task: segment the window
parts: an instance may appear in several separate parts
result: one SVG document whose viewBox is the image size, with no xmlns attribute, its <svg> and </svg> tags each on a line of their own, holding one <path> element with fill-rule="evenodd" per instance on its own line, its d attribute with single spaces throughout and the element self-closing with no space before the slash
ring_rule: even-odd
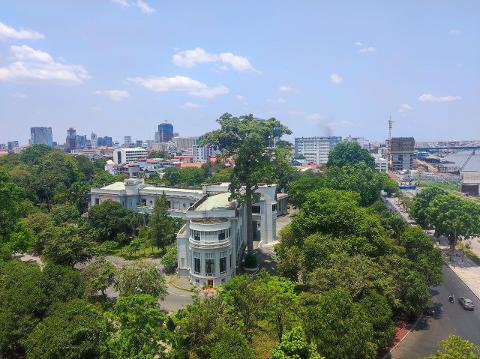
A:
<svg viewBox="0 0 480 359">
<path fill-rule="evenodd" d="M 141 205 L 144 206 L 146 206 L 146 199 L 142 199 L 141 201 Z"/>
<path fill-rule="evenodd" d="M 222 274 L 226 272 L 226 257 L 221 257 L 220 260 L 220 273 Z"/>
<path fill-rule="evenodd" d="M 218 235 L 218 239 L 219 241 L 221 240 L 225 240 L 225 231 L 220 231 Z"/>
<path fill-rule="evenodd" d="M 167 201 L 167 207 L 170 208 L 171 208 L 171 202 L 169 201 Z"/>
<path fill-rule="evenodd" d="M 277 209 L 277 204 L 273 204 L 272 207 L 272 211 L 276 211 Z"/>
<path fill-rule="evenodd" d="M 260 206 L 252 206 L 252 213 L 259 214 L 260 214 Z"/>
<path fill-rule="evenodd" d="M 199 274 L 200 272 L 200 266 L 201 266 L 200 262 L 200 258 L 194 258 L 194 273 Z"/>
<path fill-rule="evenodd" d="M 212 276 L 214 274 L 215 260 L 213 259 L 206 259 L 205 263 L 206 273 L 207 276 Z"/>
<path fill-rule="evenodd" d="M 99 198 L 97 198 L 96 197 L 95 202 L 96 205 L 100 204 L 100 202 Z"/>
<path fill-rule="evenodd" d="M 200 240 L 200 232 L 198 231 L 194 231 L 194 240 L 200 241 L 198 240 Z"/>
</svg>

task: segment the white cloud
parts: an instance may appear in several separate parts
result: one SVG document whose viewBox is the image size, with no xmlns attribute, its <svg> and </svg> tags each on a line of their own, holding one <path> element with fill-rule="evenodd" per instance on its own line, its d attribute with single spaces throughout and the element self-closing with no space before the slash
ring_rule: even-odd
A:
<svg viewBox="0 0 480 359">
<path fill-rule="evenodd" d="M 360 53 L 371 53 L 376 51 L 375 47 L 371 47 L 371 46 L 369 47 L 364 47 L 360 49 L 359 50 Z"/>
<path fill-rule="evenodd" d="M 293 92 L 295 89 L 294 88 L 287 85 L 281 85 L 278 89 L 278 91 L 283 92 Z"/>
<path fill-rule="evenodd" d="M 90 77 L 87 70 L 82 65 L 71 65 L 56 61 L 51 55 L 46 52 L 40 50 L 36 50 L 26 45 L 20 46 L 11 46 L 9 50 L 13 53 L 14 62 L 11 63 L 4 67 L 0 67 L 0 81 L 29 82 L 36 82 L 40 81 L 58 83 L 68 85 L 80 84 Z"/>
<path fill-rule="evenodd" d="M 450 35 L 457 35 L 461 34 L 461 30 L 457 29 L 450 29 L 449 32 Z"/>
<path fill-rule="evenodd" d="M 195 48 L 195 49 L 180 51 L 173 55 L 172 61 L 176 66 L 191 68 L 198 64 L 211 63 L 220 63 L 223 70 L 231 68 L 237 71 L 249 71 L 257 73 L 261 73 L 253 67 L 247 58 L 228 52 L 217 54 L 211 54 L 201 48 Z"/>
<path fill-rule="evenodd" d="M 38 32 L 30 30 L 26 30 L 22 29 L 17 30 L 1 22 L 0 23 L 0 40 L 3 39 L 9 39 L 25 40 L 29 39 L 32 40 L 39 39 L 43 39 L 44 35 Z"/>
<path fill-rule="evenodd" d="M 104 96 L 115 102 L 119 102 L 124 100 L 128 98 L 130 96 L 128 92 L 123 90 L 105 90 L 101 91 L 95 91 L 95 94 L 99 96 Z"/>
<path fill-rule="evenodd" d="M 156 10 L 147 3 L 146 1 L 142 0 L 110 0 L 114 3 L 123 7 L 127 7 L 134 6 L 141 10 L 143 13 L 150 14 L 154 13 Z"/>
<path fill-rule="evenodd" d="M 358 41 L 354 43 L 356 44 L 355 45 L 360 47 L 363 46 L 363 43 L 359 41 Z"/>
<path fill-rule="evenodd" d="M 19 99 L 24 99 L 28 98 L 28 95 L 27 95 L 23 93 L 13 93 L 10 95 L 12 98 Z"/>
<path fill-rule="evenodd" d="M 185 102 L 183 105 L 184 108 L 198 108 L 202 107 L 202 105 L 195 103 L 189 102 Z"/>
<path fill-rule="evenodd" d="M 129 0 L 110 0 L 114 3 L 120 5 L 124 7 L 129 7 L 130 5 L 128 1 Z"/>
<path fill-rule="evenodd" d="M 325 120 L 325 118 L 322 114 L 318 113 L 310 113 L 305 116 L 305 119 L 309 122 L 314 123 L 312 124 L 317 124 Z"/>
<path fill-rule="evenodd" d="M 156 10 L 143 0 L 137 0 L 136 2 L 136 6 L 143 12 L 147 14 L 150 14 L 155 12 Z"/>
<path fill-rule="evenodd" d="M 275 99 L 267 99 L 267 102 L 274 103 L 282 104 L 288 102 L 283 98 L 279 97 Z"/>
<path fill-rule="evenodd" d="M 170 92 L 168 91 L 185 92 L 192 96 L 207 98 L 213 98 L 219 95 L 224 95 L 229 93 L 229 89 L 223 85 L 219 85 L 214 87 L 210 87 L 203 83 L 185 76 L 178 75 L 173 77 L 156 77 L 158 76 L 128 78 L 127 81 L 128 82 L 140 85 L 150 90 L 158 92 Z"/>
<path fill-rule="evenodd" d="M 408 104 L 401 104 L 399 108 L 398 112 L 402 113 L 406 112 L 414 110 L 413 109 L 413 107 Z"/>
<path fill-rule="evenodd" d="M 241 95 L 237 95 L 235 96 L 237 100 L 241 101 L 245 100 L 245 96 Z"/>
<path fill-rule="evenodd" d="M 431 94 L 422 94 L 422 95 L 418 97 L 418 100 L 422 102 L 451 102 L 459 100 L 461 100 L 461 96 L 446 95 L 448 96 L 435 96 Z"/>
<path fill-rule="evenodd" d="M 330 77 L 330 81 L 335 84 L 339 84 L 343 82 L 343 78 L 339 75 L 335 73 L 332 73 Z"/>
</svg>

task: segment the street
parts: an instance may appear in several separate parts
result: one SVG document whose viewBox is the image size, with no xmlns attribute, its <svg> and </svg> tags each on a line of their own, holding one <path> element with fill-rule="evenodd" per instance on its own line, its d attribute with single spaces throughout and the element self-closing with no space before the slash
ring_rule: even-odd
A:
<svg viewBox="0 0 480 359">
<path fill-rule="evenodd" d="M 448 266 L 443 265 L 443 284 L 432 289 L 432 306 L 436 308 L 434 317 L 426 317 L 420 320 L 416 327 L 412 331 L 386 358 L 393 359 L 404 359 L 421 358 L 434 353 L 437 349 L 440 340 L 447 338 L 451 334 L 456 334 L 475 343 L 480 344 L 480 301 L 473 293 L 458 277 Z M 473 312 L 464 310 L 458 302 L 458 298 L 463 296 L 469 298 L 475 303 L 475 309 Z M 447 297 L 452 293 L 455 297 L 455 303 L 450 303 Z"/>
</svg>

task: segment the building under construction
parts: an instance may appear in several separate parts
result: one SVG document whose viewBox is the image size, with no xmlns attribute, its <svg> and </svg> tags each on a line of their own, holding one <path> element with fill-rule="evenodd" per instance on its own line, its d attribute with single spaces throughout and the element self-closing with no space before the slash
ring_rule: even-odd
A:
<svg viewBox="0 0 480 359">
<path fill-rule="evenodd" d="M 391 170 L 395 171 L 410 170 L 413 168 L 413 162 L 415 145 L 415 141 L 413 137 L 393 137 L 390 144 Z"/>
</svg>

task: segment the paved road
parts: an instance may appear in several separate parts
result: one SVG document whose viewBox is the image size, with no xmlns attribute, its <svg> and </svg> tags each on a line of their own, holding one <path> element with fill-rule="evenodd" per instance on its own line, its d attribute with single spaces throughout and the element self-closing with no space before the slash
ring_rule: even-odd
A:
<svg viewBox="0 0 480 359">
<path fill-rule="evenodd" d="M 437 308 L 435 316 L 421 320 L 417 326 L 398 347 L 393 350 L 387 358 L 396 359 L 405 359 L 422 358 L 433 353 L 437 350 L 438 342 L 451 334 L 455 334 L 478 344 L 480 344 L 480 301 L 472 292 L 458 277 L 448 266 L 444 265 L 443 270 L 443 284 L 432 289 L 432 305 Z M 466 311 L 459 305 L 457 301 L 453 304 L 448 301 L 448 296 L 453 293 L 456 299 L 462 296 L 470 298 L 474 303 L 476 308 L 474 312 Z"/>
</svg>

